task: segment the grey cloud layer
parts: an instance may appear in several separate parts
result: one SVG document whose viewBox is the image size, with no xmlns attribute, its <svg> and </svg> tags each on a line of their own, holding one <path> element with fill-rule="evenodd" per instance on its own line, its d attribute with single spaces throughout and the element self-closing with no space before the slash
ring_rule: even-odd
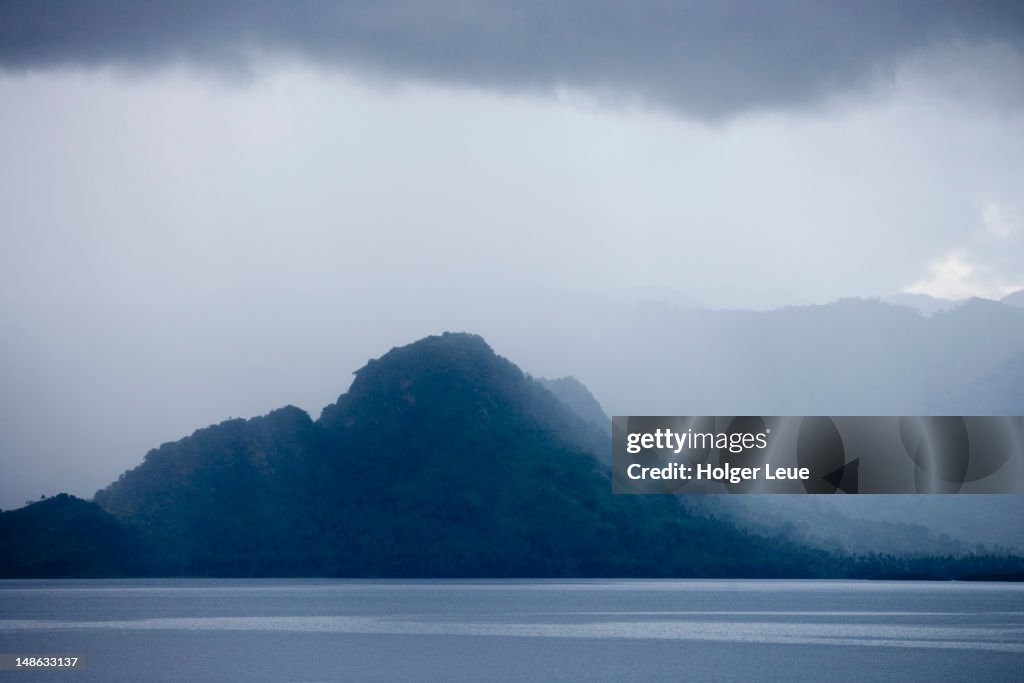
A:
<svg viewBox="0 0 1024 683">
<path fill-rule="evenodd" d="M 760 107 L 784 107 L 813 102 L 832 93 L 863 86 L 915 53 L 943 43 L 1003 43 L 1024 52 L 1024 4 L 1013 0 L 873 2 L 675 2 L 648 0 L 629 2 L 444 0 L 428 3 L 403 0 L 364 2 L 206 2 L 130 3 L 113 1 L 0 1 L 0 68 L 16 69 L 88 64 L 151 66 L 178 61 L 224 69 L 244 69 L 252 55 L 268 51 L 373 73 L 479 87 L 538 91 L 564 86 L 604 94 L 623 95 L 671 107 L 688 114 L 711 118 Z"/>
</svg>

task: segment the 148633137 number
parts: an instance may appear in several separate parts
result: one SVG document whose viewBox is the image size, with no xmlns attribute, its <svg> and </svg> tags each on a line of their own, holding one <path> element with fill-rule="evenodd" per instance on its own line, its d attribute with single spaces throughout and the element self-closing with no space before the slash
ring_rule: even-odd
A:
<svg viewBox="0 0 1024 683">
<path fill-rule="evenodd" d="M 79 661 L 80 657 L 46 656 L 32 656 L 20 657 L 14 657 L 16 668 L 72 668 L 76 667 Z"/>
</svg>

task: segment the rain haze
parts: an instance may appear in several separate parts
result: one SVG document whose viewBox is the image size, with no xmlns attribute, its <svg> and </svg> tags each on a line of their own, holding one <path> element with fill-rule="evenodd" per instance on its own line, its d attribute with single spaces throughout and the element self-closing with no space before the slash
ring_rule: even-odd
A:
<svg viewBox="0 0 1024 683">
<path fill-rule="evenodd" d="M 478 331 L 501 354 L 537 376 L 578 375 L 611 414 L 680 413 L 669 399 L 634 400 L 623 368 L 600 373 L 598 355 L 573 352 L 585 329 L 655 299 L 675 313 L 699 308 L 765 310 L 848 298 L 922 294 L 942 299 L 1002 298 L 1024 287 L 1024 5 L 1015 2 L 719 3 L 444 2 L 234 3 L 0 2 L 0 508 L 63 491 L 87 497 L 141 460 L 146 450 L 232 416 L 250 417 L 291 402 L 314 415 L 348 387 L 352 372 L 394 346 L 446 330 Z M 704 413 L 801 409 L 807 406 L 715 402 Z"/>
</svg>

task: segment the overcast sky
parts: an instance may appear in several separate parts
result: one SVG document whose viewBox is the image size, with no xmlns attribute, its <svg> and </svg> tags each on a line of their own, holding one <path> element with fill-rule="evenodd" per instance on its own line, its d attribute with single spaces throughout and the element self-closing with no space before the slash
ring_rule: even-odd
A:
<svg viewBox="0 0 1024 683">
<path fill-rule="evenodd" d="M 556 300 L 593 302 L 652 290 L 705 305 L 755 308 L 911 291 L 952 298 L 1001 296 L 1024 286 L 1024 5 L 1018 2 L 446 2 L 258 3 L 0 2 L 0 386 L 0 508 L 64 488 L 87 496 L 161 442 L 232 415 L 248 416 L 291 401 L 314 413 L 346 387 L 351 370 L 396 344 L 445 329 L 477 329 L 484 323 L 466 312 L 495 293 L 557 292 Z"/>
</svg>

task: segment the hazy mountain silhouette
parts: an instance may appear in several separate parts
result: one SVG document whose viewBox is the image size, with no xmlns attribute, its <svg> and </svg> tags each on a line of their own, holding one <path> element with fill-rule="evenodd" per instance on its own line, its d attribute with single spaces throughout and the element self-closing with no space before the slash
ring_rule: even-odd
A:
<svg viewBox="0 0 1024 683">
<path fill-rule="evenodd" d="M 694 511 L 728 519 L 747 529 L 769 534 L 781 533 L 796 541 L 829 550 L 859 554 L 871 553 L 894 554 L 899 556 L 961 554 L 978 551 L 981 545 L 987 551 L 1000 549 L 1017 553 L 1024 552 L 1024 518 L 1021 514 L 1021 497 L 1014 495 L 895 495 L 824 496 L 747 495 L 690 497 Z"/>
<path fill-rule="evenodd" d="M 825 305 L 786 308 L 768 312 L 692 310 L 645 306 L 618 307 L 591 318 L 588 325 L 546 326 L 542 343 L 549 352 L 565 359 L 568 370 L 582 379 L 611 414 L 660 415 L 1024 415 L 1024 308 L 976 298 L 926 317 L 913 308 L 867 299 L 848 299 Z M 889 496 L 877 497 L 762 497 L 692 498 L 690 504 L 704 513 L 714 512 L 751 528 L 775 533 L 791 522 L 793 538 L 861 552 L 882 552 L 901 547 L 904 552 L 961 552 L 978 544 L 1024 548 L 1024 496 Z"/>
<path fill-rule="evenodd" d="M 1001 300 L 1002 303 L 1019 307 L 1024 307 L 1024 289 L 1022 289 L 1005 296 Z"/>
<path fill-rule="evenodd" d="M 548 358 L 563 358 L 567 372 L 584 382 L 610 414 L 655 415 L 923 415 L 940 409 L 935 400 L 967 391 L 974 382 L 997 373 L 1002 365 L 1024 349 L 1024 308 L 975 298 L 927 317 L 910 308 L 868 299 L 849 299 L 823 305 L 784 308 L 768 312 L 691 310 L 646 306 L 618 307 L 582 322 L 546 325 L 534 343 L 543 347 Z M 552 312 L 541 311 L 544 321 L 557 317 Z"/>
<path fill-rule="evenodd" d="M 1012 577 L 1024 574 L 1024 558 L 988 556 L 911 558 L 907 556 L 853 558 L 846 546 L 809 542 L 785 528 L 745 532 L 725 515 L 710 517 L 675 496 L 613 496 L 606 464 L 608 436 L 472 334 L 446 334 L 394 349 L 356 372 L 352 387 L 314 421 L 299 408 L 285 407 L 260 418 L 227 420 L 149 452 L 141 464 L 95 495 L 95 505 L 65 495 L 0 514 L 0 576 L 120 575 L 430 577 L 747 576 L 904 576 L 944 578 Z M 579 383 L 559 382 L 557 388 L 580 400 L 590 394 Z M 592 415 L 596 402 L 581 401 Z"/>
<path fill-rule="evenodd" d="M 610 418 L 604 411 L 600 404 L 585 386 L 578 380 L 572 377 L 564 377 L 555 379 L 538 378 L 537 380 L 578 416 L 587 422 L 597 427 L 607 435 L 611 434 Z"/>
<path fill-rule="evenodd" d="M 902 292 L 883 298 L 886 303 L 905 306 L 916 309 L 925 315 L 931 315 L 937 312 L 954 308 L 960 302 L 953 300 L 935 297 L 925 294 L 919 294 Z"/>
<path fill-rule="evenodd" d="M 95 495 L 97 506 L 65 497 L 68 504 L 89 510 L 92 526 L 128 530 L 144 539 L 134 550 L 156 574 L 246 576 L 316 575 L 337 576 L 755 576 L 822 575 L 838 572 L 835 560 L 820 552 L 742 532 L 730 523 L 693 516 L 674 498 L 613 496 L 606 468 L 596 457 L 609 448 L 607 436 L 572 412 L 542 386 L 471 334 L 445 334 L 398 348 L 358 370 L 351 387 L 314 422 L 303 411 L 290 406 L 251 420 L 230 420 L 149 452 L 144 462 Z M 46 517 L 51 506 L 41 503 L 1 516 L 13 536 L 29 532 L 19 520 Z M 29 558 L 8 556 L 0 564 L 4 574 L 47 574 L 46 566 Z M 117 563 L 82 567 L 85 574 L 124 573 Z"/>
</svg>

